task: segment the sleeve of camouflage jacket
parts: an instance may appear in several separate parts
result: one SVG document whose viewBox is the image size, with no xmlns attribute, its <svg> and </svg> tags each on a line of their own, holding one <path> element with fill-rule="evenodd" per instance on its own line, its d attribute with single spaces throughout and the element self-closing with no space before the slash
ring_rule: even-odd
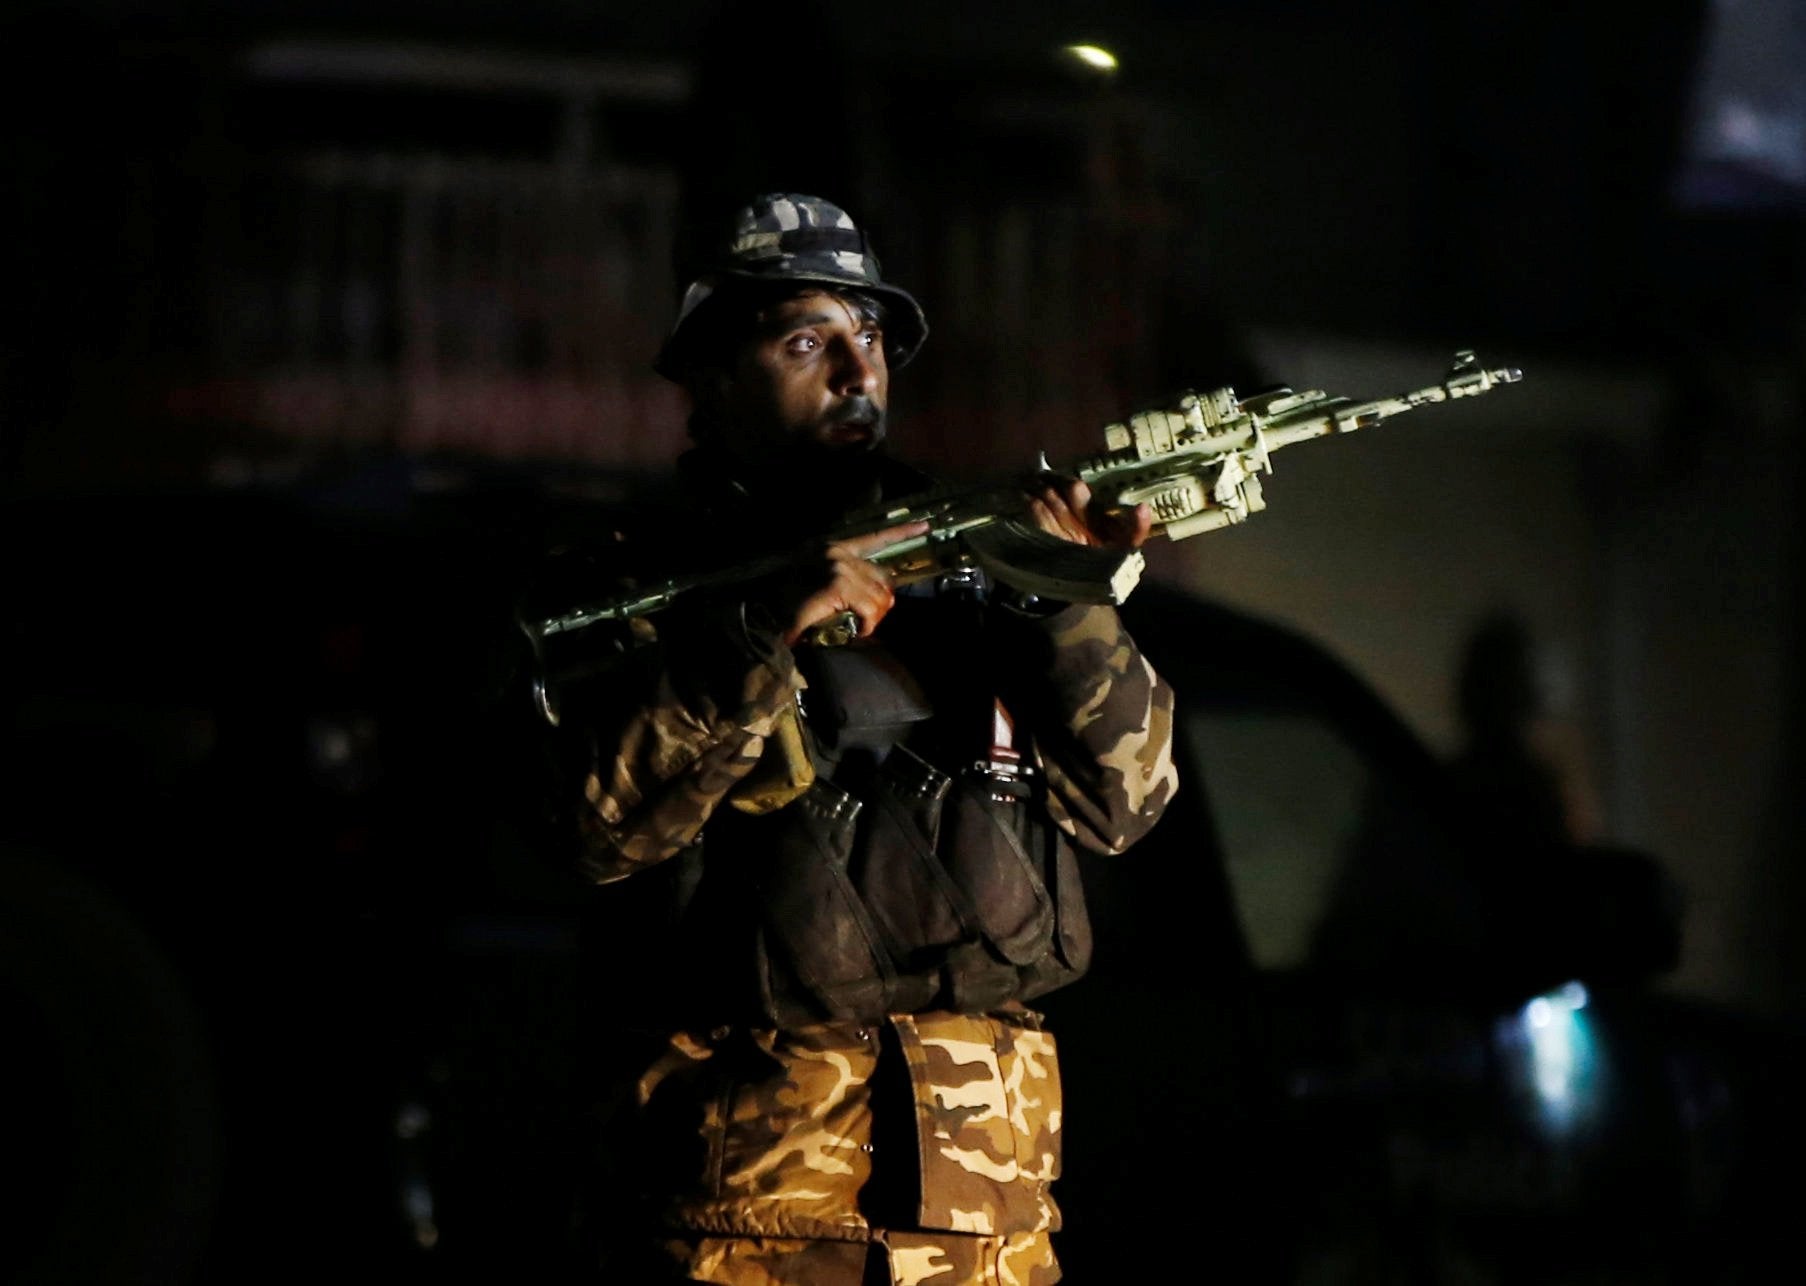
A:
<svg viewBox="0 0 1806 1286">
<path fill-rule="evenodd" d="M 1031 735 L 1046 778 L 1049 811 L 1055 822 L 1083 847 L 1100 853 L 1119 854 L 1152 827 L 1179 784 L 1173 759 L 1174 699 L 1171 687 L 1152 669 L 1112 608 L 1073 605 L 1043 619 L 1015 617 L 998 635 L 1003 650 L 994 658 L 1005 704 Z"/>
<path fill-rule="evenodd" d="M 634 622 L 641 643 L 597 685 L 574 714 L 583 774 L 580 816 L 584 873 L 598 882 L 612 882 L 672 856 L 691 842 L 724 798 L 758 763 L 769 735 L 801 686 L 793 656 L 772 631 L 750 620 L 743 604 L 725 603 L 703 612 L 666 613 L 662 638 L 647 619 Z"/>
</svg>

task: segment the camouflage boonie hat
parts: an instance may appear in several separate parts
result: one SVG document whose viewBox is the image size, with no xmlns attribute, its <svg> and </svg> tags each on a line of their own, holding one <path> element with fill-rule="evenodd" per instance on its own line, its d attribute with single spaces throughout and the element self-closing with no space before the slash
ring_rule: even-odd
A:
<svg viewBox="0 0 1806 1286">
<path fill-rule="evenodd" d="M 686 338 L 695 331 L 689 323 L 726 280 L 814 283 L 860 288 L 882 299 L 888 307 L 885 330 L 889 366 L 902 367 L 917 352 L 929 329 L 921 307 L 911 294 L 882 280 L 880 264 L 865 235 L 843 209 L 819 197 L 789 193 L 759 195 L 737 212 L 727 241 L 685 290 L 674 325 L 654 363 L 655 370 L 669 378 L 681 379 Z"/>
</svg>

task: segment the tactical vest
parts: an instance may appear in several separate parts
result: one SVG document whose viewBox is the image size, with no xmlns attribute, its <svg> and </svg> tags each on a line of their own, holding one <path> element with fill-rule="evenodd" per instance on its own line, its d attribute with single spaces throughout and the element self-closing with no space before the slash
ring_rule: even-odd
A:
<svg viewBox="0 0 1806 1286">
<path fill-rule="evenodd" d="M 808 687 L 800 699 L 815 781 L 786 805 L 761 814 L 720 807 L 693 847 L 664 864 L 665 914 L 680 958 L 662 971 L 668 1001 L 694 1022 L 744 1021 L 783 1026 L 941 1008 L 973 1013 L 1044 994 L 1082 975 L 1091 956 L 1091 933 L 1073 849 L 1048 816 L 1030 748 L 1001 746 L 992 728 L 1007 719 L 984 676 L 976 646 L 985 606 L 979 600 L 900 596 L 878 642 L 798 653 Z"/>
</svg>

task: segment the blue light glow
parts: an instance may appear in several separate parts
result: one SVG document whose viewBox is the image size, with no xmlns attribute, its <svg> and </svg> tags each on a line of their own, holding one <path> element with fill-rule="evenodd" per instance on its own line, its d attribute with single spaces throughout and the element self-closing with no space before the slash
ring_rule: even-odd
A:
<svg viewBox="0 0 1806 1286">
<path fill-rule="evenodd" d="M 1580 1014 L 1590 1000 L 1584 985 L 1576 981 L 1527 1002 L 1518 1015 L 1518 1039 L 1511 1043 L 1527 1048 L 1529 1066 L 1526 1070 L 1544 1124 L 1559 1131 L 1566 1131 L 1591 1112 L 1597 1093 L 1595 1044 L 1589 1021 Z"/>
</svg>

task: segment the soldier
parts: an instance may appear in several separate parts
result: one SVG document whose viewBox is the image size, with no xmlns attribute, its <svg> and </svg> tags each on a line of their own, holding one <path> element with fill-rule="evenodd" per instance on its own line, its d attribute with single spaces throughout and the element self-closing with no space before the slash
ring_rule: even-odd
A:
<svg viewBox="0 0 1806 1286">
<path fill-rule="evenodd" d="M 595 937 L 600 1040 L 631 1069 L 605 1130 L 609 1180 L 598 1197 L 606 1279 L 813 1284 L 1054 1282 L 1061 1102 L 1054 1043 L 1028 1002 L 1084 972 L 1091 944 L 1073 849 L 1120 854 L 1155 822 L 1177 784 L 1170 754 L 1172 696 L 1108 609 L 1041 601 L 965 572 L 901 589 L 866 555 L 919 527 L 832 543 L 818 536 L 849 510 L 929 484 L 884 451 L 889 374 L 913 357 L 928 331 L 917 300 L 884 280 L 867 240 L 843 210 L 813 195 L 765 195 L 752 200 L 688 292 L 656 366 L 691 394 L 694 446 L 679 463 L 684 507 L 626 527 L 616 551 L 637 574 L 703 570 L 787 550 L 779 571 L 725 591 L 697 590 L 635 623 L 620 662 L 563 702 L 559 732 L 573 758 L 573 827 L 606 924 Z M 1076 480 L 1036 487 L 1031 510 L 1041 529 L 1079 543 L 1139 546 L 1150 530 L 1148 511 L 1104 512 Z M 851 614 L 858 634 L 848 646 L 812 646 L 812 631 Z"/>
</svg>

